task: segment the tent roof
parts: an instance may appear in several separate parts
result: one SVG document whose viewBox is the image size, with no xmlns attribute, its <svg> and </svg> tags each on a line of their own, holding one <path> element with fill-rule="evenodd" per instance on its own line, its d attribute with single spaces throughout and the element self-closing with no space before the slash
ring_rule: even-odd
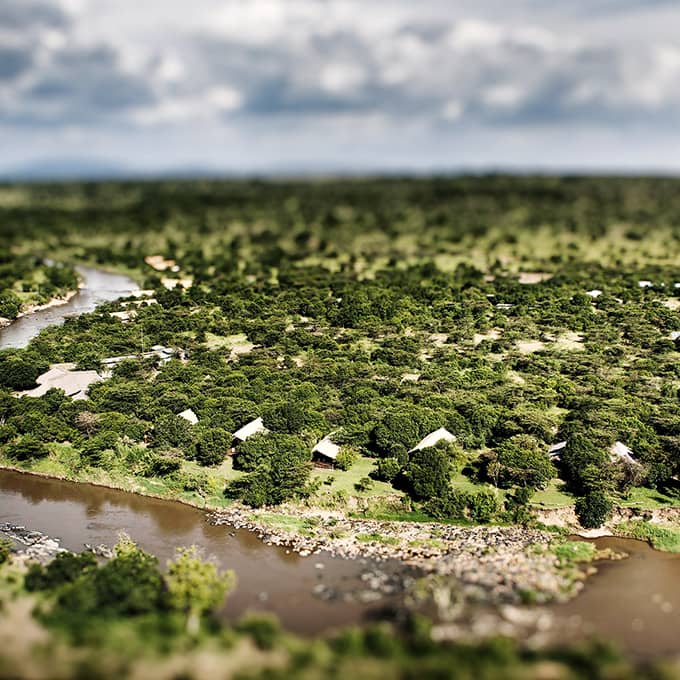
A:
<svg viewBox="0 0 680 680">
<path fill-rule="evenodd" d="M 178 414 L 178 416 L 186 420 L 193 425 L 198 424 L 198 418 L 194 411 L 189 408 Z"/>
<path fill-rule="evenodd" d="M 451 441 L 455 441 L 456 437 L 444 428 L 439 428 L 426 436 L 414 447 L 409 452 L 409 453 L 431 447 L 435 445 L 442 440 Z"/>
<path fill-rule="evenodd" d="M 328 435 L 318 442 L 313 449 L 313 453 L 317 453 L 331 459 L 335 460 L 340 450 L 340 446 L 336 444 L 330 439 L 330 435 Z"/>
<path fill-rule="evenodd" d="M 233 435 L 234 438 L 244 441 L 255 434 L 260 433 L 268 434 L 269 430 L 264 425 L 262 418 L 258 417 L 237 430 Z"/>
</svg>

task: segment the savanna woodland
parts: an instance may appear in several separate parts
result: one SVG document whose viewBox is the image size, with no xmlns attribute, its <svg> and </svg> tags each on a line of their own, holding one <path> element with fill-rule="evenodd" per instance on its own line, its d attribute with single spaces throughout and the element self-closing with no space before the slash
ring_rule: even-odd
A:
<svg viewBox="0 0 680 680">
<path fill-rule="evenodd" d="M 269 520 L 308 532 L 303 513 L 322 509 L 349 518 L 455 526 L 486 525 L 543 529 L 546 523 L 589 530 L 606 524 L 612 532 L 644 538 L 669 549 L 680 546 L 678 523 L 650 524 L 651 512 L 680 505 L 680 201 L 680 182 L 669 178 L 482 177 L 290 181 L 218 181 L 8 185 L 0 186 L 0 313 L 7 321 L 77 289 L 81 264 L 130 275 L 141 290 L 43 331 L 24 348 L 0 350 L 0 461 L 1 465 L 186 501 L 209 509 L 267 509 Z M 147 554 L 125 541 L 103 567 L 91 556 L 60 558 L 59 564 L 5 573 L 5 591 L 22 592 L 40 605 L 35 625 L 62 631 L 58 650 L 66 668 L 78 663 L 64 651 L 85 643 L 108 648 L 129 639 L 130 632 L 106 639 L 118 616 L 130 615 L 159 649 L 163 640 L 185 659 L 201 630 L 213 654 L 247 649 L 267 677 L 336 677 L 361 667 L 361 677 L 447 677 L 444 670 L 457 663 L 463 677 L 641 677 L 666 670 L 632 669 L 605 650 L 534 653 L 497 641 L 480 650 L 434 643 L 423 620 L 411 617 L 398 639 L 379 628 L 348 632 L 305 650 L 268 620 L 248 620 L 238 629 L 222 629 L 210 613 L 233 583 L 192 551 L 183 551 L 164 573 Z M 52 388 L 39 397 L 22 396 L 55 363 L 100 374 L 82 400 Z M 312 451 L 325 438 L 334 448 L 330 457 Z M 238 433 L 255 420 L 261 424 L 247 439 Z M 362 533 L 365 543 L 399 540 Z M 97 625 L 82 624 L 91 613 Z"/>
</svg>

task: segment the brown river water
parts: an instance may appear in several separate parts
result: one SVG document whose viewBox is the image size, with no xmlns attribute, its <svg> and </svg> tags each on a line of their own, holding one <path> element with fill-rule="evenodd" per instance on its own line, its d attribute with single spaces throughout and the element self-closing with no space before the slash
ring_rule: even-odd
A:
<svg viewBox="0 0 680 680">
<path fill-rule="evenodd" d="M 372 618 L 387 604 L 385 599 L 370 606 L 339 597 L 325 601 L 313 594 L 313 588 L 322 584 L 344 594 L 362 589 L 361 574 L 372 570 L 373 564 L 364 561 L 335 558 L 327 554 L 314 555 L 304 558 L 279 546 L 266 545 L 252 532 L 210 524 L 204 511 L 182 504 L 86 484 L 75 483 L 4 470 L 0 472 L 0 522 L 21 525 L 59 539 L 62 547 L 75 551 L 83 551 L 85 544 L 114 546 L 120 533 L 125 532 L 142 548 L 158 557 L 162 566 L 174 555 L 176 547 L 196 545 L 207 556 L 215 558 L 222 568 L 234 569 L 238 580 L 237 588 L 229 597 L 225 613 L 230 618 L 236 618 L 248 610 L 264 610 L 274 612 L 286 627 L 299 633 L 311 633 Z"/>
<path fill-rule="evenodd" d="M 0 522 L 22 525 L 60 539 L 63 547 L 76 551 L 85 545 L 114 544 L 121 530 L 128 534 L 143 548 L 158 557 L 162 564 L 173 555 L 176 547 L 195 545 L 237 574 L 239 584 L 229 599 L 225 612 L 231 619 L 251 609 L 273 611 L 287 628 L 302 633 L 313 633 L 379 616 L 383 609 L 397 603 L 388 599 L 368 605 L 342 596 L 362 589 L 361 576 L 376 566 L 361 560 L 345 560 L 322 554 L 303 558 L 281 547 L 265 545 L 254 533 L 209 524 L 206 513 L 185 505 L 84 484 L 78 484 L 0 470 Z M 680 654 L 680 555 L 655 551 L 640 541 L 614 538 L 595 539 L 597 546 L 629 554 L 628 560 L 598 563 L 598 573 L 589 578 L 582 593 L 568 603 L 550 607 L 560 641 L 577 640 L 594 636 L 612 641 L 632 655 L 643 657 Z M 124 276 L 81 267 L 86 287 L 67 304 L 24 317 L 0 331 L 0 348 L 25 346 L 44 327 L 63 322 L 64 317 L 91 311 L 101 302 L 127 295 L 137 286 Z M 341 595 L 326 601 L 315 596 L 312 591 L 324 584 Z M 398 566 L 386 564 L 379 567 L 389 572 Z"/>
<path fill-rule="evenodd" d="M 251 532 L 210 524 L 206 512 L 179 503 L 145 497 L 122 491 L 0 470 L 0 522 L 23 525 L 60 539 L 63 548 L 82 551 L 85 543 L 113 545 L 123 530 L 143 548 L 158 557 L 163 565 L 173 555 L 176 547 L 195 545 L 237 574 L 238 586 L 230 597 L 224 614 L 233 619 L 250 610 L 273 611 L 290 630 L 308 634 L 379 617 L 385 608 L 399 603 L 388 598 L 369 605 L 346 600 L 341 596 L 325 602 L 313 594 L 314 587 L 323 584 L 343 594 L 362 589 L 361 575 L 375 566 L 364 561 L 339 559 L 323 553 L 305 558 L 278 546 L 267 545 Z M 555 639 L 566 641 L 595 637 L 612 641 L 633 656 L 644 657 L 680 654 L 680 555 L 654 551 L 644 543 L 630 539 L 595 538 L 597 546 L 629 554 L 626 560 L 598 562 L 598 573 L 588 579 L 582 593 L 568 603 L 547 607 L 554 618 Z M 388 573 L 398 567 L 389 563 L 378 566 Z"/>
</svg>

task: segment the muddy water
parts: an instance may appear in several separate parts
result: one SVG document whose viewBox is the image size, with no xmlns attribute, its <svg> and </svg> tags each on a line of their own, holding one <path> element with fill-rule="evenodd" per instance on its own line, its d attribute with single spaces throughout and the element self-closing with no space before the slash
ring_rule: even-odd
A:
<svg viewBox="0 0 680 680">
<path fill-rule="evenodd" d="M 18 348 L 25 347 L 34 336 L 49 326 L 61 324 L 67 316 L 75 316 L 92 311 L 101 303 L 114 300 L 128 295 L 139 287 L 130 278 L 117 274 L 78 265 L 77 269 L 83 280 L 84 287 L 80 289 L 78 293 L 65 304 L 55 306 L 21 317 L 5 328 L 0 329 L 0 348 Z"/>
<path fill-rule="evenodd" d="M 602 538 L 594 540 L 599 549 L 610 548 L 617 552 L 629 554 L 629 559 L 598 563 L 598 573 L 589 578 L 582 593 L 571 602 L 552 608 L 553 613 L 566 625 L 565 635 L 569 639 L 597 636 L 614 642 L 631 654 L 642 657 L 674 655 L 680 654 L 680 555 L 655 551 L 643 542 L 630 539 Z"/>
<path fill-rule="evenodd" d="M 185 505 L 84 484 L 78 484 L 0 470 L 0 521 L 25 526 L 60 539 L 63 547 L 74 551 L 82 550 L 85 543 L 113 545 L 121 531 L 127 532 L 142 548 L 158 557 L 163 565 L 173 554 L 177 546 L 197 545 L 207 555 L 215 557 L 223 568 L 234 569 L 239 585 L 229 598 L 225 614 L 233 619 L 247 610 L 265 610 L 275 612 L 287 628 L 302 633 L 313 633 L 339 625 L 347 625 L 371 617 L 385 602 L 370 607 L 338 598 L 332 601 L 324 601 L 313 595 L 312 590 L 319 584 L 324 584 L 342 592 L 349 592 L 361 587 L 360 575 L 367 567 L 360 562 L 333 558 L 327 555 L 315 555 L 305 558 L 279 547 L 266 545 L 250 532 L 208 524 L 206 513 Z"/>
</svg>

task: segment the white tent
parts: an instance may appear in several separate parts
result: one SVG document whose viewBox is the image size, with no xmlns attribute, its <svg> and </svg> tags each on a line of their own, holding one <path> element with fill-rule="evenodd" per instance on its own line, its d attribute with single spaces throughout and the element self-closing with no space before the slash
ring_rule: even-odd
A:
<svg viewBox="0 0 680 680">
<path fill-rule="evenodd" d="M 444 428 L 439 428 L 439 429 L 429 434 L 425 437 L 414 447 L 409 452 L 409 453 L 434 446 L 442 440 L 449 441 L 456 441 L 456 437 Z"/>
<path fill-rule="evenodd" d="M 568 442 L 564 441 L 551 445 L 548 450 L 548 454 L 551 459 L 558 458 L 561 454 L 562 450 L 566 447 L 567 443 Z"/>
<path fill-rule="evenodd" d="M 262 418 L 258 417 L 245 425 L 239 429 L 233 434 L 233 438 L 242 441 L 246 440 L 253 435 L 261 433 L 264 434 L 268 433 L 269 431 L 264 425 Z"/>
<path fill-rule="evenodd" d="M 190 424 L 195 425 L 198 423 L 198 417 L 192 409 L 186 409 L 186 410 L 178 414 L 178 416 L 188 421 Z"/>
<path fill-rule="evenodd" d="M 312 451 L 313 454 L 318 454 L 324 457 L 335 461 L 340 451 L 340 446 L 334 443 L 331 439 L 331 435 L 327 435 L 315 445 Z"/>
<path fill-rule="evenodd" d="M 609 449 L 610 459 L 613 462 L 620 460 L 633 465 L 640 465 L 633 457 L 633 451 L 628 446 L 617 440 Z"/>
</svg>

